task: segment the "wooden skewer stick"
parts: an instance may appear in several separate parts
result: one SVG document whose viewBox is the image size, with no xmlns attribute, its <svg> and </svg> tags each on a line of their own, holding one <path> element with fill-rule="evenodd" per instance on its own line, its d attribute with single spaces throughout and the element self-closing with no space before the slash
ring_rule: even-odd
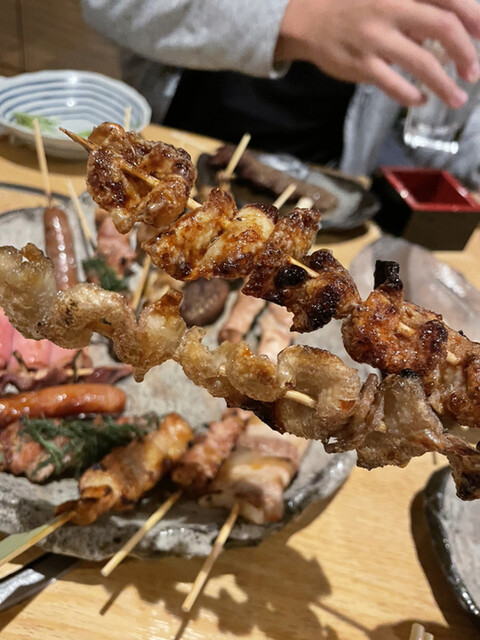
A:
<svg viewBox="0 0 480 640">
<path fill-rule="evenodd" d="M 123 127 L 125 131 L 129 131 L 130 130 L 131 116 L 132 108 L 130 105 L 125 108 L 124 115 L 124 122 Z"/>
<path fill-rule="evenodd" d="M 51 189 L 49 175 L 44 146 L 39 126 L 38 119 L 34 118 L 33 122 L 36 151 L 42 177 L 43 186 L 46 198 L 47 198 L 47 206 L 51 206 L 52 200 Z"/>
<path fill-rule="evenodd" d="M 303 208 L 308 209 L 312 208 L 314 202 L 312 198 L 305 196 L 301 196 L 303 197 L 300 197 L 295 206 L 295 208 Z"/>
<path fill-rule="evenodd" d="M 289 257 L 289 263 L 293 265 L 298 266 L 305 270 L 310 277 L 315 278 L 319 277 L 319 274 L 315 271 L 308 267 L 304 264 L 298 261 L 292 257 Z"/>
<path fill-rule="evenodd" d="M 151 259 L 149 255 L 146 255 L 143 265 L 141 274 L 139 282 L 133 296 L 131 305 L 134 310 L 138 309 L 148 276 L 151 264 Z"/>
<path fill-rule="evenodd" d="M 178 490 L 167 499 L 147 520 L 142 526 L 108 562 L 104 566 L 101 571 L 102 576 L 108 577 L 114 570 L 125 558 L 149 531 L 159 522 L 181 497 L 182 491 Z"/>
<path fill-rule="evenodd" d="M 119 156 L 118 155 L 119 165 L 124 171 L 141 180 L 153 188 L 157 186 L 159 182 L 157 178 L 146 173 L 135 167 Z M 89 141 L 74 133 L 64 128 L 60 127 L 60 130 L 68 136 L 74 141 L 83 146 L 86 150 L 90 152 L 98 148 L 98 145 Z M 191 198 L 189 198 L 187 204 L 189 208 L 194 209 L 202 205 Z"/>
<path fill-rule="evenodd" d="M 236 148 L 225 170 L 226 171 L 221 172 L 221 179 L 225 181 L 229 181 L 233 174 L 237 165 L 251 140 L 251 136 L 249 133 L 245 133 Z"/>
<path fill-rule="evenodd" d="M 304 393 L 298 391 L 292 390 L 288 390 L 284 395 L 285 398 L 298 402 L 298 403 L 311 408 L 315 408 L 317 404 L 316 400 L 310 396 Z M 226 371 L 225 365 L 220 365 L 218 371 L 220 375 L 225 375 Z"/>
<path fill-rule="evenodd" d="M 239 504 L 235 503 L 231 510 L 229 515 L 222 527 L 209 555 L 206 559 L 192 586 L 190 591 L 182 605 L 182 610 L 186 613 L 190 612 L 203 588 L 211 570 L 216 560 L 220 554 L 229 536 L 239 514 Z"/>
<path fill-rule="evenodd" d="M 280 194 L 274 202 L 273 205 L 279 209 L 285 204 L 290 197 L 296 190 L 296 183 L 292 183 L 286 187 L 284 191 Z"/>
<path fill-rule="evenodd" d="M 29 531 L 11 535 L 0 542 L 0 567 L 18 556 L 45 538 L 51 533 L 63 525 L 74 517 L 75 513 L 72 511 L 60 515 L 46 524 Z"/>
<path fill-rule="evenodd" d="M 95 254 L 97 248 L 87 223 L 82 206 L 76 193 L 73 184 L 71 180 L 67 180 L 66 182 L 70 197 L 73 204 L 78 217 L 83 234 L 87 244 L 89 244 Z"/>
</svg>

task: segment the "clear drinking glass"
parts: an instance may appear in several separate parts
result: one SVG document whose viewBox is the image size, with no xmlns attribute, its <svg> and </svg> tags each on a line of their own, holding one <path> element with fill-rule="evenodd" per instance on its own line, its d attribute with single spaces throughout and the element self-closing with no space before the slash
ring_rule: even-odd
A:
<svg viewBox="0 0 480 640">
<path fill-rule="evenodd" d="M 470 99 L 458 110 L 448 107 L 439 97 L 422 84 L 421 89 L 427 96 L 427 100 L 423 105 L 409 108 L 405 122 L 403 136 L 405 144 L 413 148 L 427 148 L 454 154 L 458 152 L 460 136 L 478 100 L 480 92 L 480 81 L 474 84 L 469 83 L 459 78 L 454 64 L 448 57 L 441 44 L 437 41 L 427 40 L 423 45 L 436 56 L 446 71 L 467 94 Z M 478 54 L 480 51 L 480 42 L 474 41 Z"/>
</svg>

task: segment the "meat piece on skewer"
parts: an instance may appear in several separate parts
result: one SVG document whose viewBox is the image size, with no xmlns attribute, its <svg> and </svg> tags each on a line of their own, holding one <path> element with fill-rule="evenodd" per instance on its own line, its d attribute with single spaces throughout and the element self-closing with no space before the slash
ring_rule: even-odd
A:
<svg viewBox="0 0 480 640">
<path fill-rule="evenodd" d="M 240 514 L 248 520 L 257 524 L 280 521 L 283 516 L 284 510 L 284 492 L 297 472 L 302 457 L 308 446 L 308 441 L 289 435 L 281 435 L 274 432 L 255 418 L 252 418 L 238 441 L 236 449 L 225 461 L 209 487 L 208 492 L 199 499 L 200 506 L 232 509 L 233 505 L 238 504 Z"/>
<path fill-rule="evenodd" d="M 183 290 L 183 300 L 180 309 L 182 317 L 188 326 L 204 326 L 212 323 L 216 321 L 222 313 L 230 290 L 228 283 L 224 279 L 217 278 L 210 280 L 201 279 L 187 283 Z"/>
<path fill-rule="evenodd" d="M 180 459 L 176 464 L 171 475 L 173 481 L 180 486 L 187 494 L 195 496 L 201 495 L 216 475 L 219 468 L 235 445 L 247 421 L 251 417 L 251 413 L 236 409 L 227 409 L 220 420 L 210 423 L 208 431 L 197 436 L 193 445 Z"/>
<path fill-rule="evenodd" d="M 88 161 L 89 176 L 87 180 L 87 188 L 92 197 L 101 191 L 102 197 L 96 201 L 99 206 L 111 212 L 116 228 L 122 233 L 128 233 L 135 223 L 140 221 L 160 228 L 180 215 L 183 211 L 196 178 L 196 171 L 187 152 L 164 143 L 146 141 L 138 134 L 131 132 L 125 132 L 121 126 L 111 123 L 103 123 L 94 129 L 89 138 L 90 142 L 101 146 L 90 153 Z M 154 187 L 150 188 L 140 179 L 125 173 L 120 160 L 127 160 L 129 164 L 148 176 L 152 176 L 158 180 Z"/>
<path fill-rule="evenodd" d="M 63 291 L 73 286 L 78 283 L 78 277 L 73 236 L 66 213 L 58 207 L 54 206 L 48 206 L 44 212 L 44 225 L 46 253 L 53 263 L 57 290 Z"/>
<path fill-rule="evenodd" d="M 290 330 L 292 322 L 292 314 L 283 307 L 277 305 L 272 303 L 268 303 L 267 309 L 260 319 L 259 323 L 261 331 L 261 335 L 257 351 L 260 354 L 267 355 L 273 362 L 277 361 L 278 354 L 284 349 L 290 345 L 295 335 Z"/>
<path fill-rule="evenodd" d="M 53 418 L 84 414 L 103 413 L 118 414 L 123 411 L 126 400 L 125 391 L 111 385 L 78 383 L 78 384 L 61 385 L 23 393 L 7 395 L 0 398 L 0 429 L 24 417 L 36 418 L 43 417 Z"/>
<path fill-rule="evenodd" d="M 449 418 L 463 425 L 480 426 L 480 344 L 471 341 L 463 335 L 454 331 L 444 324 L 440 315 L 403 300 L 403 285 L 399 277 L 397 263 L 378 262 L 376 272 L 376 288 L 362 304 L 358 305 L 344 322 L 342 332 L 346 350 L 356 361 L 368 363 L 386 373 L 401 373 L 407 369 L 420 375 L 426 393 L 432 406 L 439 415 Z"/>
<path fill-rule="evenodd" d="M 301 332 L 310 331 L 323 327 L 333 318 L 342 318 L 348 315 L 360 301 L 356 287 L 347 271 L 338 263 L 328 251 L 318 251 L 307 257 L 306 255 L 316 235 L 320 214 L 312 210 L 294 209 L 290 214 L 278 222 L 268 240 L 262 253 L 258 256 L 255 266 L 242 290 L 246 294 L 265 299 L 285 307 L 294 314 L 293 330 Z M 290 263 L 290 257 L 317 271 L 317 277 L 312 278 L 303 267 Z"/>
<path fill-rule="evenodd" d="M 83 474 L 79 482 L 80 499 L 61 504 L 57 509 L 57 513 L 74 511 L 73 523 L 80 525 L 88 525 L 110 510 L 122 511 L 133 507 L 144 494 L 154 487 L 186 450 L 193 437 L 193 433 L 189 425 L 179 415 L 171 413 L 164 418 L 157 429 L 140 438 L 135 439 L 127 445 L 115 449 Z"/>
<path fill-rule="evenodd" d="M 97 415 L 93 420 L 27 419 L 12 423 L 0 432 L 0 471 L 9 472 L 15 475 L 25 475 L 31 482 L 42 483 L 49 479 L 68 473 L 74 475 L 99 460 L 114 447 L 127 443 L 134 437 L 150 430 L 158 420 L 154 415 L 135 418 L 123 417 L 117 420 L 106 416 Z"/>
<path fill-rule="evenodd" d="M 265 301 L 261 299 L 246 295 L 239 291 L 237 295 L 228 317 L 220 329 L 218 339 L 219 343 L 226 341 L 233 343 L 237 343 L 245 337 L 256 318 L 261 312 L 265 306 Z"/>
<path fill-rule="evenodd" d="M 136 257 L 136 251 L 131 247 L 129 235 L 119 233 L 116 228 L 109 213 L 98 207 L 95 212 L 95 223 L 97 230 L 97 253 L 105 258 L 106 264 L 112 268 L 119 277 L 124 277 L 129 270 Z"/>
</svg>

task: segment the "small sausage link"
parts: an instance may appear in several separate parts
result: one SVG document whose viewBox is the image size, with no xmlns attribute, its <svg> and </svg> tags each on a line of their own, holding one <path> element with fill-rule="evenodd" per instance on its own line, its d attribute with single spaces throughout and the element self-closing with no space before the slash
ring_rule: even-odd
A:
<svg viewBox="0 0 480 640">
<path fill-rule="evenodd" d="M 124 391 L 111 385 L 101 384 L 67 384 L 0 398 L 0 429 L 22 417 L 29 417 L 33 418 L 40 417 L 62 417 L 70 415 L 97 413 L 121 413 L 125 407 L 126 397 Z"/>
<path fill-rule="evenodd" d="M 64 291 L 70 287 L 78 283 L 77 267 L 72 233 L 66 213 L 58 207 L 53 206 L 45 208 L 44 214 L 44 222 L 45 244 L 47 256 L 51 259 L 54 265 L 54 273 L 57 290 Z"/>
</svg>

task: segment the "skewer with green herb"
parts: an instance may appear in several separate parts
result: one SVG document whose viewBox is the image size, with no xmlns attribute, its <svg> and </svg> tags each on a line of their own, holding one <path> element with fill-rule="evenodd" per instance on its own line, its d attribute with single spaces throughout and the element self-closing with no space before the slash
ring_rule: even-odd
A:
<svg viewBox="0 0 480 640">
<path fill-rule="evenodd" d="M 17 475 L 25 475 L 29 480 L 39 483 L 65 474 L 77 476 L 86 468 L 97 462 L 113 448 L 128 443 L 136 436 L 145 434 L 158 426 L 159 419 L 154 413 L 137 418 L 122 418 L 116 420 L 108 416 L 97 416 L 93 419 L 85 420 L 30 419 L 26 418 L 11 424 L 0 433 L 0 471 L 7 471 Z"/>
</svg>

